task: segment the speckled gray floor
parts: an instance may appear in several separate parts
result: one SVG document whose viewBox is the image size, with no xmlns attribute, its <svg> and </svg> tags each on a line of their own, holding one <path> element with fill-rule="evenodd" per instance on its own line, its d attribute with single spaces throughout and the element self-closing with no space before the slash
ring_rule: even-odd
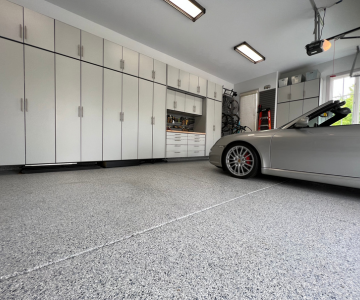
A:
<svg viewBox="0 0 360 300">
<path fill-rule="evenodd" d="M 360 190 L 272 177 L 261 177 L 243 181 L 231 178 L 205 161 L 146 165 L 134 167 L 68 172 L 22 175 L 0 172 L 0 299 L 360 299 Z"/>
</svg>

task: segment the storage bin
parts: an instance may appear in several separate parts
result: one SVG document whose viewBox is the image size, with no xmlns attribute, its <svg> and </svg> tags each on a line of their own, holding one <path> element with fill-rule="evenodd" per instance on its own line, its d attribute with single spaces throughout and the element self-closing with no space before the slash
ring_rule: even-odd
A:
<svg viewBox="0 0 360 300">
<path fill-rule="evenodd" d="M 314 80 L 315 79 L 320 78 L 320 72 L 318 70 L 314 70 L 312 71 L 306 72 L 306 81 Z"/>
<path fill-rule="evenodd" d="M 282 87 L 284 87 L 288 85 L 288 77 L 281 79 L 279 79 L 279 88 Z"/>
<path fill-rule="evenodd" d="M 301 74 L 299 75 L 295 75 L 291 77 L 291 83 L 294 84 L 301 83 L 303 80 L 303 75 Z"/>
</svg>

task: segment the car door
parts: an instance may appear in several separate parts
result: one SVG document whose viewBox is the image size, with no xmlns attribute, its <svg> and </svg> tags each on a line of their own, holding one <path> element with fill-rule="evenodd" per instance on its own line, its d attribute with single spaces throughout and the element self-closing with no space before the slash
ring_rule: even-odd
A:
<svg viewBox="0 0 360 300">
<path fill-rule="evenodd" d="M 360 177 L 360 125 L 349 125 L 345 126 L 339 126 L 319 127 L 295 129 L 283 129 L 276 133 L 273 137 L 271 145 L 271 168 L 277 169 L 306 172 L 322 174 L 345 176 L 356 177 Z"/>
</svg>

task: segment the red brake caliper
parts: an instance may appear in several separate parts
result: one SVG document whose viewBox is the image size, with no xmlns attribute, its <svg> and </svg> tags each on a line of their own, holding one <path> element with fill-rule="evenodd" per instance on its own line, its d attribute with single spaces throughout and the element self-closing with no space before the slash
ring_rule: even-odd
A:
<svg viewBox="0 0 360 300">
<path fill-rule="evenodd" d="M 250 166 L 251 165 L 250 160 L 250 153 L 245 157 L 247 165 Z"/>
</svg>

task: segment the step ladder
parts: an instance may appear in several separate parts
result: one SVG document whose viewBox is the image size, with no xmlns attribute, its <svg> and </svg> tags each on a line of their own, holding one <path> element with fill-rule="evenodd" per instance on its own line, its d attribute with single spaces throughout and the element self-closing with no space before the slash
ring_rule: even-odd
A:
<svg viewBox="0 0 360 300">
<path fill-rule="evenodd" d="M 264 108 L 263 110 L 261 105 L 259 105 L 258 108 L 258 114 L 259 112 L 258 121 L 258 131 L 263 130 L 272 129 L 271 126 L 271 112 L 270 108 Z M 263 124 L 263 120 L 267 120 L 266 124 Z M 263 112 L 265 114 L 267 111 L 267 116 L 263 116 Z"/>
</svg>

